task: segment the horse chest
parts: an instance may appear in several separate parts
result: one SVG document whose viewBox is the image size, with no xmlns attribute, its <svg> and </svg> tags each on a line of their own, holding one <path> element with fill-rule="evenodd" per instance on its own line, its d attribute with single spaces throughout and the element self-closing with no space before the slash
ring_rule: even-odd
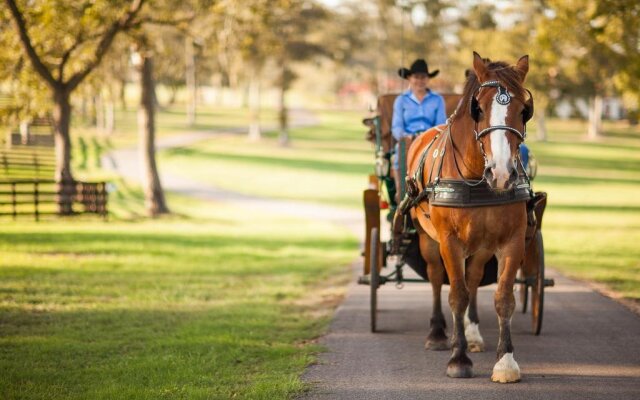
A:
<svg viewBox="0 0 640 400">
<path fill-rule="evenodd" d="M 516 207 L 506 207 L 514 210 L 507 210 L 503 207 L 459 208 L 437 207 L 431 206 L 427 226 L 431 225 L 433 230 L 425 229 L 429 234 L 437 240 L 441 237 L 456 237 L 470 254 L 481 248 L 494 249 L 524 231 L 518 227 L 523 224 L 517 221 L 526 222 L 525 218 L 519 215 L 524 216 L 524 212 L 518 213 Z"/>
</svg>

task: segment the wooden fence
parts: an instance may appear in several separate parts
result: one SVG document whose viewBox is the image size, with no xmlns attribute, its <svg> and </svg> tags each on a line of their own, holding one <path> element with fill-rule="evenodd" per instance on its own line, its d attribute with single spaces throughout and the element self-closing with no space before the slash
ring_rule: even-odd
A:
<svg viewBox="0 0 640 400">
<path fill-rule="evenodd" d="M 17 179 L 40 179 L 53 177 L 55 168 L 55 156 L 51 150 L 39 148 L 31 148 L 24 146 L 8 150 L 0 150 L 0 173 L 4 178 Z"/>
<path fill-rule="evenodd" d="M 37 222 L 42 215 L 61 215 L 60 210 L 70 210 L 65 215 L 87 213 L 97 214 L 106 219 L 108 214 L 107 206 L 108 196 L 105 182 L 73 182 L 66 184 L 56 182 L 52 180 L 11 180 L 9 181 L 0 181 L 0 216 L 11 216 L 15 219 L 19 216 L 29 215 L 34 217 Z"/>
</svg>

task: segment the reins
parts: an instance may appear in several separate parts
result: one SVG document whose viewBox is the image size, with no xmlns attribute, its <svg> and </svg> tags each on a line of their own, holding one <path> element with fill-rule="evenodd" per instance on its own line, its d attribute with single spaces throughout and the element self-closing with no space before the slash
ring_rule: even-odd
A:
<svg viewBox="0 0 640 400">
<path fill-rule="evenodd" d="M 484 173 L 479 179 L 468 179 L 464 177 L 457 158 L 453 139 L 451 131 L 458 107 L 447 120 L 447 126 L 435 136 L 422 152 L 417 169 L 412 178 L 407 178 L 407 184 L 408 188 L 406 197 L 399 207 L 404 214 L 411 207 L 416 207 L 426 199 L 433 197 L 440 192 L 452 193 L 455 189 L 451 182 L 460 182 L 468 188 L 475 188 L 487 182 Z M 488 159 L 481 138 L 495 130 L 504 130 L 514 134 L 523 141 L 526 139 L 526 121 L 524 121 L 524 130 L 521 132 L 515 128 L 505 125 L 496 125 L 490 126 L 478 132 L 478 119 L 471 115 L 475 122 L 474 133 L 475 139 L 478 144 L 486 166 L 488 165 Z M 495 87 L 498 91 L 495 98 L 499 104 L 506 105 L 511 102 L 512 97 L 504 86 L 497 79 L 483 83 L 475 90 L 470 99 L 472 109 L 474 100 L 477 104 L 476 95 L 481 88 L 488 87 Z M 447 140 L 450 144 L 454 163 L 459 179 L 451 179 L 443 180 L 441 176 L 443 167 Z M 433 153 L 432 161 L 427 182 L 423 184 L 424 168 L 428 154 L 435 142 L 442 138 L 439 144 Z M 516 189 L 526 188 L 530 191 L 530 179 L 518 151 L 516 157 L 526 182 L 517 186 Z M 433 179 L 437 158 L 441 158 L 435 178 Z M 446 181 L 448 187 L 440 188 L 442 181 Z M 421 192 L 418 185 L 424 186 Z M 531 97 L 531 92 L 525 89 L 529 93 Z"/>
</svg>

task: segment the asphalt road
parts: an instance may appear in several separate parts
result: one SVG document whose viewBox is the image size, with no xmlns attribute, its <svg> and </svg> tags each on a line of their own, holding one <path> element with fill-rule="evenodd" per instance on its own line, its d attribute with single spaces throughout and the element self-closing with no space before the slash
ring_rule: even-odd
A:
<svg viewBox="0 0 640 400">
<path fill-rule="evenodd" d="M 498 325 L 493 303 L 494 285 L 480 288 L 479 299 L 480 329 L 485 341 L 486 351 L 469 355 L 474 363 L 474 377 L 470 379 L 454 379 L 444 376 L 450 351 L 435 352 L 424 350 L 431 309 L 431 287 L 427 284 L 407 284 L 401 291 L 388 284 L 380 288 L 378 294 L 378 325 L 380 332 L 374 334 L 369 332 L 369 287 L 352 284 L 344 303 L 338 308 L 329 333 L 319 341 L 329 350 L 321 355 L 318 363 L 308 368 L 303 379 L 313 387 L 301 399 L 581 399 L 640 400 L 640 317 L 614 301 L 595 292 L 585 285 L 549 271 L 546 276 L 555 278 L 556 287 L 547 288 L 542 333 L 536 337 L 531 332 L 531 313 L 521 314 L 518 309 L 512 320 L 512 336 L 515 348 L 514 356 L 522 371 L 522 382 L 514 384 L 498 384 L 490 381 L 498 338 Z M 449 334 L 452 324 L 448 304 L 445 308 Z M 354 277 L 361 272 L 361 265 L 355 265 Z M 445 305 L 449 291 L 443 291 Z"/>
</svg>

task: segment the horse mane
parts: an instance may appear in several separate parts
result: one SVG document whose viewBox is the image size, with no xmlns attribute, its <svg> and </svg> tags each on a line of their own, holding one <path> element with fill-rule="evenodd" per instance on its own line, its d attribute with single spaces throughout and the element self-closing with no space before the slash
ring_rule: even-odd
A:
<svg viewBox="0 0 640 400">
<path fill-rule="evenodd" d="M 484 61 L 489 73 L 487 80 L 497 80 L 506 87 L 507 90 L 517 99 L 524 103 L 525 93 L 525 89 L 520 81 L 521 77 L 520 73 L 514 66 L 510 66 L 507 62 L 499 61 L 493 62 L 485 57 Z M 456 110 L 456 116 L 454 120 L 458 120 L 465 115 L 470 115 L 470 99 L 483 82 L 479 82 L 476 74 L 473 69 L 469 69 L 463 91 L 462 98 Z"/>
</svg>

